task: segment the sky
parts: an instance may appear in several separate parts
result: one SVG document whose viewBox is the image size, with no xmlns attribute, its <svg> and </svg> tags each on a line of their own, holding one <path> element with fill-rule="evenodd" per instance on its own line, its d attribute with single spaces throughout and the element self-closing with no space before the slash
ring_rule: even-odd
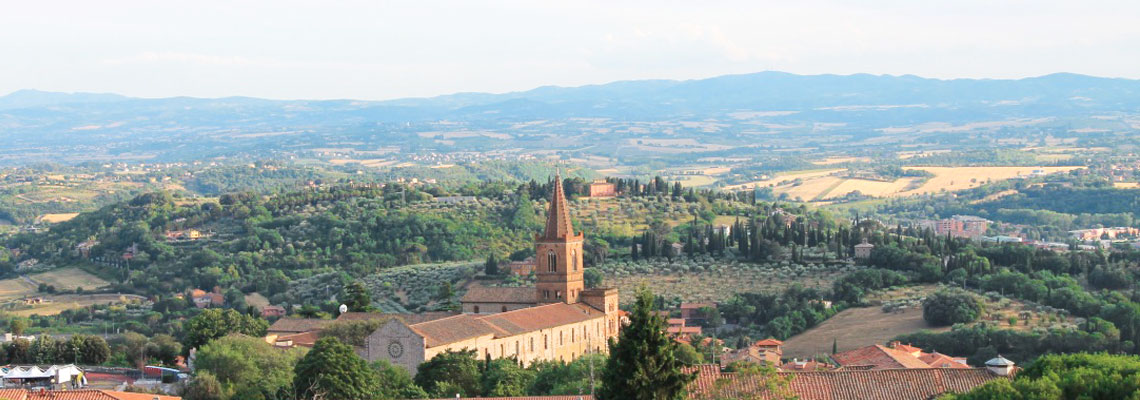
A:
<svg viewBox="0 0 1140 400">
<path fill-rule="evenodd" d="M 142 97 L 194 96 L 199 97 L 248 96 L 281 99 L 384 99 L 431 96 L 459 92 L 510 92 L 548 85 L 573 86 L 637 79 L 689 79 L 772 70 L 803 74 L 909 74 L 937 78 L 1017 78 L 1064 72 L 1140 79 L 1140 1 L 963 0 L 647 1 L 318 1 L 23 1 L 7 0 L 0 10 L 0 95 L 21 89 L 73 92 L 109 92 Z"/>
</svg>

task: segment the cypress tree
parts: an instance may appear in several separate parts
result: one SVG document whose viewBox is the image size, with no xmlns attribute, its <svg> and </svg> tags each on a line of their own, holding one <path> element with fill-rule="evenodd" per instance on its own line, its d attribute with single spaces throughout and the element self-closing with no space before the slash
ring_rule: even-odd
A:
<svg viewBox="0 0 1140 400">
<path fill-rule="evenodd" d="M 694 375 L 681 372 L 682 365 L 675 355 L 678 345 L 665 335 L 666 324 L 664 318 L 654 312 L 654 299 L 652 293 L 643 286 L 638 292 L 636 302 L 630 317 L 630 324 L 620 332 L 619 341 L 610 343 L 610 356 L 603 371 L 598 398 L 605 400 L 678 400 L 683 399 L 686 385 L 695 379 Z"/>
</svg>

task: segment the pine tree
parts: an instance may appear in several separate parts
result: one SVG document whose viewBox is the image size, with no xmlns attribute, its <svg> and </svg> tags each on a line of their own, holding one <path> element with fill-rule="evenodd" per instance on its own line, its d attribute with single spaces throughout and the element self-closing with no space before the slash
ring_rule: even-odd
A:
<svg viewBox="0 0 1140 400">
<path fill-rule="evenodd" d="M 602 384 L 597 397 L 604 400 L 678 400 L 683 398 L 686 385 L 695 379 L 694 375 L 681 372 L 682 365 L 675 355 L 677 344 L 665 335 L 666 326 L 664 318 L 654 312 L 654 297 L 648 289 L 643 287 L 638 291 L 636 301 L 630 319 L 630 324 L 621 331 L 618 341 L 610 343 L 610 355 L 602 376 Z"/>
<path fill-rule="evenodd" d="M 831 352 L 833 355 L 838 353 L 837 348 L 837 339 L 835 338 L 833 338 L 832 352 Z"/>
<path fill-rule="evenodd" d="M 494 276 L 499 274 L 498 261 L 493 253 L 486 259 L 485 265 L 485 274 L 489 276 Z"/>
</svg>

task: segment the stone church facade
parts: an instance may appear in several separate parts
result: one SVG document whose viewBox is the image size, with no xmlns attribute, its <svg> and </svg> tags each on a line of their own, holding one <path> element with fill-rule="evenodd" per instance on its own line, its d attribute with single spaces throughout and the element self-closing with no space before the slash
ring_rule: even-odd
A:
<svg viewBox="0 0 1140 400">
<path fill-rule="evenodd" d="M 571 361 L 587 353 L 606 352 L 608 339 L 616 339 L 621 325 L 617 288 L 585 289 L 583 278 L 583 233 L 573 231 L 560 176 L 557 175 L 544 232 L 536 236 L 536 287 L 530 288 L 475 287 L 462 298 L 462 314 L 410 325 L 401 319 L 391 319 L 367 338 L 363 356 L 370 361 L 384 359 L 403 367 L 414 375 L 418 365 L 447 350 L 475 350 L 479 359 L 512 357 L 526 365 L 539 360 L 554 360 Z"/>
</svg>

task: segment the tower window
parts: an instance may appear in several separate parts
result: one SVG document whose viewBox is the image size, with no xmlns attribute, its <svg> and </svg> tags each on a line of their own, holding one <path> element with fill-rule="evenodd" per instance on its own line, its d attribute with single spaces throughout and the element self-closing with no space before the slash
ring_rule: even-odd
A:
<svg viewBox="0 0 1140 400">
<path fill-rule="evenodd" d="M 549 251 L 547 256 L 548 258 L 548 272 L 557 272 L 557 257 L 553 251 Z"/>
<path fill-rule="evenodd" d="M 577 251 L 573 250 L 571 251 L 570 260 L 573 272 L 578 270 L 578 265 L 576 252 Z"/>
</svg>

